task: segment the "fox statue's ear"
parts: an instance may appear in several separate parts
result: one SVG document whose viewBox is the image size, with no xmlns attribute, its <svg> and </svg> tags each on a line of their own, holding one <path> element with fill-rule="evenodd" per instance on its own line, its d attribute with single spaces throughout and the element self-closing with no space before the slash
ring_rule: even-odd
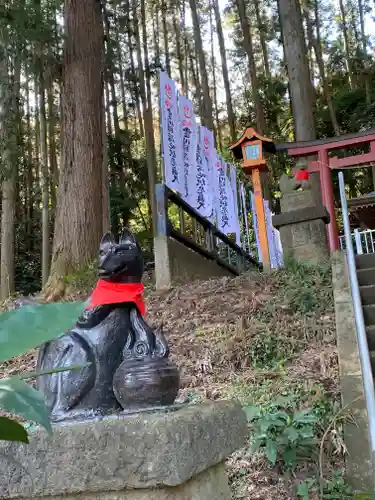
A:
<svg viewBox="0 0 375 500">
<path fill-rule="evenodd" d="M 100 242 L 100 246 L 104 245 L 105 244 L 111 244 L 115 243 L 115 240 L 113 234 L 109 232 L 108 232 L 104 234 Z"/>
<path fill-rule="evenodd" d="M 119 244 L 132 244 L 137 245 L 137 241 L 134 235 L 133 234 L 129 229 L 125 228 L 122 232 L 119 239 Z"/>
</svg>

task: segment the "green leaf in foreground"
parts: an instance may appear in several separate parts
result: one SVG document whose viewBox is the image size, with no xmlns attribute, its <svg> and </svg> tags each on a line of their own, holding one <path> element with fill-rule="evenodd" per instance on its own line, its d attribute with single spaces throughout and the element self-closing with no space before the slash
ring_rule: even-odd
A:
<svg viewBox="0 0 375 500">
<path fill-rule="evenodd" d="M 45 405 L 44 401 L 43 394 L 32 387 L 18 377 L 14 377 L 6 379 L 0 380 L 0 407 L 10 413 L 17 414 L 28 420 L 35 422 L 41 425 L 51 434 L 52 430 L 49 412 Z"/>
<path fill-rule="evenodd" d="M 72 327 L 84 308 L 84 302 L 66 302 L 64 303 L 57 303 L 33 305 L 27 305 L 11 311 L 0 314 L 0 362 L 5 361 L 15 356 L 21 355 L 31 349 L 56 338 Z"/>
<path fill-rule="evenodd" d="M 15 421 L 7 417 L 0 416 L 0 440 L 21 442 L 25 443 L 29 443 L 28 435 L 26 429 L 22 425 Z"/>
</svg>

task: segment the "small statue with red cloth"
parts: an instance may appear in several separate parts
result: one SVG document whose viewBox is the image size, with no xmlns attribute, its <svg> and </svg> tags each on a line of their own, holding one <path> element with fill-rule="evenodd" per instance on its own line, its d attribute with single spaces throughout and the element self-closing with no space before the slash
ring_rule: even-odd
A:
<svg viewBox="0 0 375 500">
<path fill-rule="evenodd" d="M 169 361 L 169 347 L 162 333 L 154 331 L 147 323 L 144 318 L 146 312 L 143 297 L 144 288 L 142 283 L 143 265 L 142 251 L 134 235 L 128 230 L 124 230 L 117 243 L 111 233 L 105 234 L 101 240 L 99 254 L 99 280 L 91 295 L 88 306 L 74 328 L 59 338 L 44 345 L 39 351 L 38 370 L 45 370 L 83 364 L 82 369 L 41 376 L 37 382 L 38 387 L 44 394 L 47 407 L 51 410 L 51 421 L 58 422 L 64 420 L 98 418 L 121 411 L 131 412 L 168 406 L 174 403 L 179 387 L 179 375 L 176 365 Z"/>
<path fill-rule="evenodd" d="M 281 195 L 295 191 L 299 189 L 306 190 L 311 188 L 309 180 L 308 165 L 302 162 L 303 159 L 300 159 L 298 164 L 294 167 L 292 177 L 284 173 L 280 179 L 279 184 Z"/>
</svg>

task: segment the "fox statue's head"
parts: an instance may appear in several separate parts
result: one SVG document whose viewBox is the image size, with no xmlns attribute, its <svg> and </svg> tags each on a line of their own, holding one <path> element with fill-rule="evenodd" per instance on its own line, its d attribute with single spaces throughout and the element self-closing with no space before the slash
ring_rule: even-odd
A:
<svg viewBox="0 0 375 500">
<path fill-rule="evenodd" d="M 98 268 L 99 278 L 108 281 L 120 283 L 141 283 L 144 266 L 142 251 L 138 242 L 130 230 L 126 229 L 120 234 L 118 244 L 111 233 L 106 233 L 101 240 L 99 250 L 99 264 Z"/>
</svg>

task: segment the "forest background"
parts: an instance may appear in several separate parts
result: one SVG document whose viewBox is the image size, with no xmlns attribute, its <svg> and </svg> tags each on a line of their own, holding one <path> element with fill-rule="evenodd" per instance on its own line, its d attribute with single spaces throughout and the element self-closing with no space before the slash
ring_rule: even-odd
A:
<svg viewBox="0 0 375 500">
<path fill-rule="evenodd" d="M 217 149 L 229 160 L 228 147 L 248 125 L 276 141 L 305 140 L 344 134 L 372 128 L 375 116 L 373 4 L 367 0 L 127 0 L 0 0 L 0 133 L 1 221 L 0 298 L 4 300 L 15 293 L 30 294 L 44 287 L 47 297 L 55 298 L 63 295 L 67 278 L 93 264 L 101 235 L 110 228 L 114 234 L 127 225 L 135 230 L 148 253 L 152 256 L 154 186 L 161 174 L 158 86 L 159 69 L 165 71 L 177 81 L 180 92 L 192 99 L 202 124 L 214 131 Z M 369 168 L 345 172 L 350 197 L 373 190 L 373 171 Z M 289 158 L 279 155 L 271 160 L 270 192 L 277 197 L 278 177 L 291 166 Z"/>
</svg>

